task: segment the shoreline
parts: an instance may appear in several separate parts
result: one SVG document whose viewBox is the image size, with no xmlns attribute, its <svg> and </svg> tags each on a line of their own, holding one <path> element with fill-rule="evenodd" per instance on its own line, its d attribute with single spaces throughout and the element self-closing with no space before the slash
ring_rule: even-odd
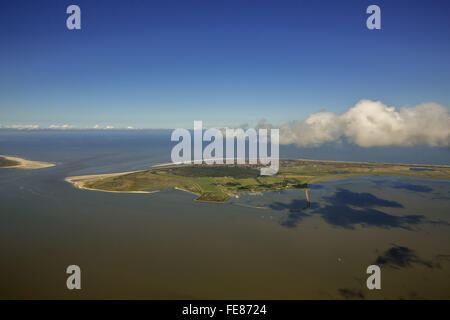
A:
<svg viewBox="0 0 450 320">
<path fill-rule="evenodd" d="M 118 191 L 99 189 L 86 187 L 85 184 L 93 180 L 103 179 L 105 178 L 124 175 L 137 172 L 143 171 L 145 170 L 139 170 L 135 171 L 132 171 L 116 173 L 102 174 L 87 175 L 77 176 L 65 177 L 67 178 L 63 179 L 73 185 L 76 189 L 85 190 L 105 192 L 114 193 L 123 193 L 144 194 L 150 194 L 154 193 L 159 192 L 159 190 L 151 191 Z"/>
<path fill-rule="evenodd" d="M 7 168 L 25 170 L 31 170 L 45 168 L 51 167 L 55 166 L 55 164 L 47 162 L 39 161 L 28 160 L 18 157 L 2 155 L 0 155 L 0 157 L 1 157 L 7 160 L 16 162 L 19 163 L 15 165 L 2 167 L 3 168 Z"/>
<path fill-rule="evenodd" d="M 147 169 L 124 172 L 76 176 L 66 177 L 65 181 L 70 183 L 75 187 L 79 189 L 107 192 L 120 193 L 144 193 L 146 194 L 158 192 L 161 190 L 149 191 L 143 191 L 139 190 L 133 191 L 122 191 L 99 189 L 86 187 L 87 183 L 101 180 L 112 177 L 116 177 L 139 172 L 143 172 L 151 170 L 156 170 L 173 166 L 178 164 L 161 163 L 152 166 L 152 169 Z M 304 178 L 308 178 L 307 184 L 312 184 L 329 181 L 356 177 L 387 176 L 410 177 L 421 178 L 418 174 L 414 174 L 402 172 L 382 172 L 378 173 L 366 172 L 347 172 L 349 173 L 335 174 L 329 173 L 331 174 L 320 176 L 304 176 Z M 421 168 L 432 168 L 436 169 L 441 168 L 447 171 L 450 166 L 444 165 L 430 165 L 418 164 L 414 165 L 402 164 L 377 163 L 350 161 L 334 161 L 318 160 L 296 159 L 283 159 L 289 161 L 301 161 L 320 164 L 359 164 L 369 166 L 389 166 Z M 205 200 L 199 199 L 202 194 L 188 190 L 178 186 L 173 187 L 173 189 L 178 190 L 192 194 L 198 197 L 193 201 L 216 203 L 225 203 L 226 201 Z M 183 166 L 190 166 L 185 164 Z"/>
<path fill-rule="evenodd" d="M 344 163 L 354 164 L 358 164 L 379 165 L 403 166 L 414 167 L 435 167 L 440 168 L 438 167 L 449 168 L 450 166 L 450 165 L 431 164 L 403 163 L 378 162 L 374 161 L 357 161 L 335 160 L 328 160 L 306 159 L 301 159 L 303 158 L 295 159 L 291 159 L 287 158 L 285 159 L 278 159 L 281 161 L 286 160 L 284 161 L 294 160 L 310 162 L 331 163 L 346 164 Z"/>
<path fill-rule="evenodd" d="M 430 167 L 437 168 L 441 167 L 446 168 L 450 168 L 450 164 L 432 164 L 410 163 L 383 162 L 371 161 L 361 161 L 339 160 L 328 160 L 314 159 L 294 158 L 296 159 L 290 158 L 280 158 L 279 161 L 290 161 L 294 160 L 295 161 L 316 162 L 321 163 L 354 164 L 377 165 L 405 166 L 422 167 Z M 178 162 L 172 163 L 172 162 L 156 164 L 151 166 L 153 168 L 158 168 L 175 167 L 184 166 L 195 165 L 194 161 L 190 161 Z M 203 159 L 203 161 L 212 160 L 214 159 Z M 227 158 L 222 159 L 226 160 Z M 224 161 L 224 165 L 226 164 Z"/>
</svg>

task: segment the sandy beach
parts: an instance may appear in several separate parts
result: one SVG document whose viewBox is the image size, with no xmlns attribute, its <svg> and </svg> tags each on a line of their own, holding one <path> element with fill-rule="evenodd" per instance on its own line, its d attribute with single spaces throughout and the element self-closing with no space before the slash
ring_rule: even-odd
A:
<svg viewBox="0 0 450 320">
<path fill-rule="evenodd" d="M 114 191 L 98 189 L 86 187 L 85 184 L 93 180 L 97 180 L 115 176 L 119 176 L 142 171 L 144 170 L 139 170 L 137 171 L 133 171 L 116 173 L 91 175 L 75 176 L 65 178 L 65 181 L 71 183 L 75 187 L 79 189 L 98 191 L 104 192 L 119 193 L 128 193 L 149 194 L 159 192 L 159 190 L 151 191 Z"/>
<path fill-rule="evenodd" d="M 10 156 L 0 155 L 0 157 L 2 157 L 7 160 L 14 161 L 18 163 L 17 165 L 5 167 L 5 168 L 9 168 L 27 170 L 39 169 L 44 168 L 51 167 L 55 166 L 55 164 L 46 162 L 27 160 L 22 158 Z"/>
</svg>

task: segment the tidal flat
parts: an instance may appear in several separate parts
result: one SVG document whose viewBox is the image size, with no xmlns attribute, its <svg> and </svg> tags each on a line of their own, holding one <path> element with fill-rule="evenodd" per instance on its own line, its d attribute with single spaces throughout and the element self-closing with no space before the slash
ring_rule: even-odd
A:
<svg viewBox="0 0 450 320">
<path fill-rule="evenodd" d="M 55 164 L 47 162 L 27 160 L 19 157 L 0 155 L 0 168 L 7 168 L 27 170 L 31 170 L 51 167 L 55 165 Z"/>
<path fill-rule="evenodd" d="M 144 299 L 450 299 L 450 182 L 439 178 L 388 176 L 363 176 L 311 183 L 309 187 L 310 205 L 308 209 L 304 190 L 298 189 L 239 193 L 239 198 L 233 197 L 223 203 L 192 201 L 199 196 L 170 188 L 153 194 L 98 192 L 75 188 L 65 181 L 66 177 L 133 171 L 150 170 L 157 164 L 170 160 L 170 132 L 96 132 L 67 131 L 63 132 L 0 132 L 0 147 L 3 154 L 13 154 L 23 158 L 58 163 L 42 170 L 0 170 L 0 297 L 4 299 L 78 299 L 136 298 Z M 306 149 L 281 147 L 280 154 L 287 159 L 304 157 L 364 162 L 371 159 L 381 162 L 422 163 L 445 166 L 448 161 L 448 149 L 418 149 L 402 151 L 402 157 L 392 149 L 378 150 L 375 155 L 353 147 Z M 66 267 L 73 264 L 79 265 L 82 273 L 82 290 L 75 292 L 66 289 Z M 379 264 L 381 268 L 381 290 L 368 290 L 366 268 L 372 264 Z M 435 174 L 435 171 L 421 171 L 420 174 Z M 334 168 L 329 170 L 342 172 L 348 169 Z"/>
</svg>

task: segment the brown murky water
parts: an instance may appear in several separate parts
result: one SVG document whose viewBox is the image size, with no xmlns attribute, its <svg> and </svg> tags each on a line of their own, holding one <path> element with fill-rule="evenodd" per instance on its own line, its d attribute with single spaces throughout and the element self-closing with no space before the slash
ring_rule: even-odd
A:
<svg viewBox="0 0 450 320">
<path fill-rule="evenodd" d="M 115 194 L 78 190 L 62 180 L 68 175 L 136 169 L 146 166 L 146 155 L 125 157 L 113 156 L 106 151 L 80 153 L 81 146 L 67 151 L 56 167 L 33 171 L 0 170 L 0 298 L 137 298 L 162 299 L 347 299 L 450 298 L 450 182 L 400 178 L 357 178 L 319 184 L 311 190 L 311 208 L 304 210 L 305 196 L 303 192 L 277 192 L 247 195 L 224 204 L 194 203 L 192 195 L 178 191 L 165 191 L 155 194 Z M 67 291 L 65 268 L 72 264 L 80 265 L 82 273 L 82 291 Z M 375 263 L 381 266 L 382 290 L 369 291 L 366 287 L 366 267 Z M 265 210 L 239 206 L 235 203 L 251 206 L 264 206 Z M 42 156 L 39 160 L 52 160 Z"/>
</svg>

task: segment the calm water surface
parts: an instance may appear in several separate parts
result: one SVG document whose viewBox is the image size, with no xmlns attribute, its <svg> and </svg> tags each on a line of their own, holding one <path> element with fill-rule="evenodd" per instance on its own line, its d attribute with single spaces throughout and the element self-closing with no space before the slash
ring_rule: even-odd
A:
<svg viewBox="0 0 450 320">
<path fill-rule="evenodd" d="M 243 298 L 284 299 L 320 298 L 345 299 L 450 298 L 450 185 L 448 181 L 387 177 L 363 177 L 316 184 L 311 191 L 311 205 L 308 209 L 303 191 L 269 192 L 243 195 L 224 204 L 195 203 L 193 195 L 169 189 L 155 194 L 117 194 L 78 190 L 63 180 L 67 176 L 143 169 L 169 160 L 171 147 L 168 131 L 134 132 L 0 132 L 0 154 L 18 155 L 29 159 L 55 162 L 58 166 L 32 171 L 0 169 L 0 298 L 122 298 L 239 299 Z M 310 149 L 282 148 L 281 155 L 285 157 L 345 160 L 368 160 L 367 150 L 349 149 Z M 374 160 L 390 162 L 413 162 L 448 164 L 448 149 L 434 149 L 428 152 L 405 151 L 403 157 L 397 152 L 378 152 Z M 65 268 L 71 264 L 80 265 L 82 272 L 82 291 L 67 291 Z M 382 291 L 369 291 L 366 287 L 366 267 L 376 263 L 382 268 Z M 420 156 L 412 159 L 413 152 Z"/>
</svg>

